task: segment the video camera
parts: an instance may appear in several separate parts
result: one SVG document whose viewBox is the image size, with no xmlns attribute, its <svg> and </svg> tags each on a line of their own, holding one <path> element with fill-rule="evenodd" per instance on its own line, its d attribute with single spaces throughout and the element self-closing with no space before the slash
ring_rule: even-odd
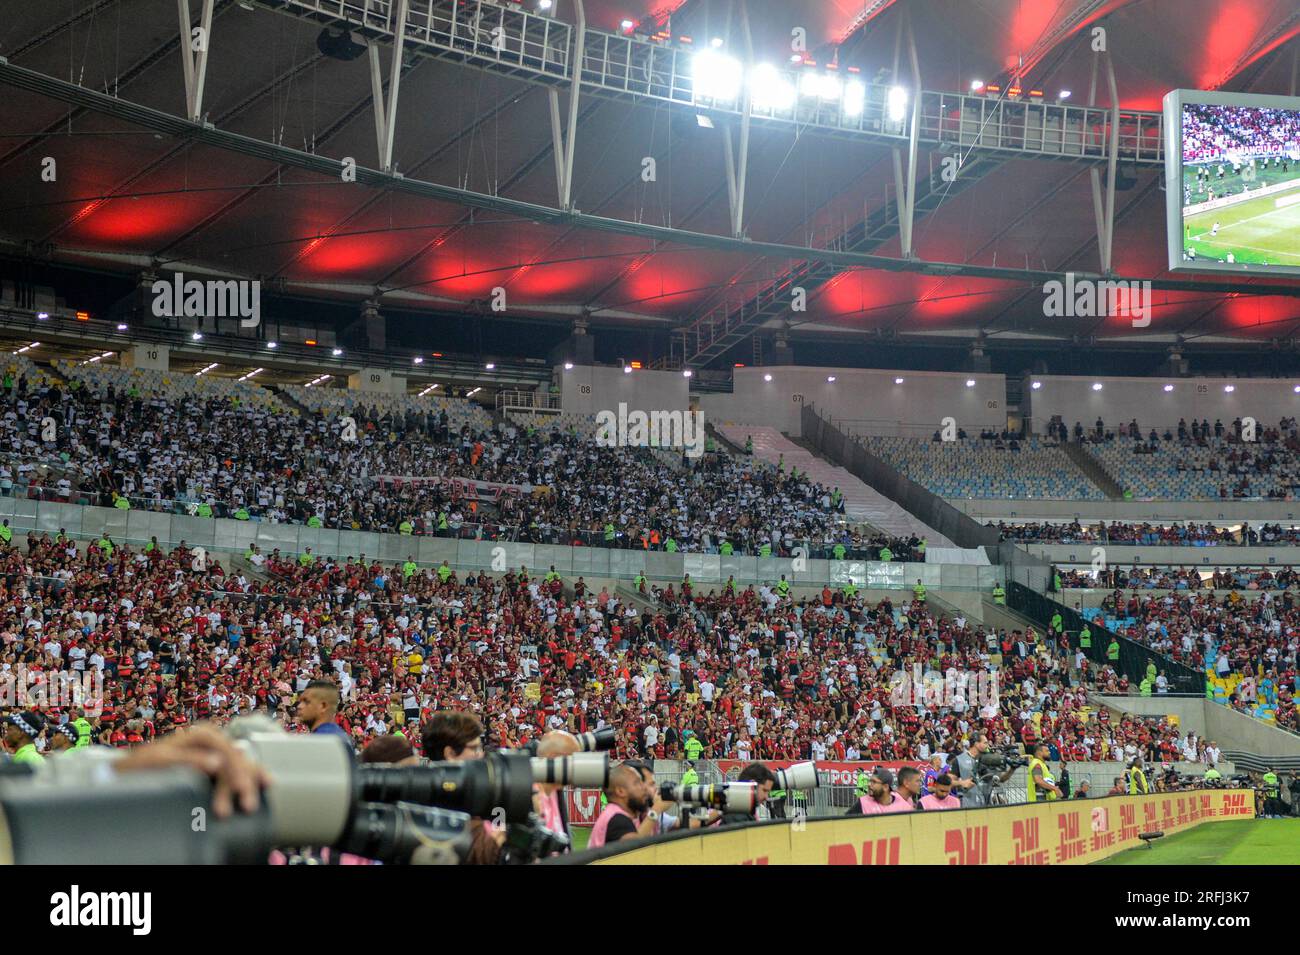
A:
<svg viewBox="0 0 1300 955">
<path fill-rule="evenodd" d="M 704 784 L 683 786 L 679 784 L 665 783 L 660 786 L 660 798 L 667 802 L 674 802 L 686 807 L 699 807 L 716 808 L 728 813 L 753 813 L 758 806 L 757 785 L 752 782 L 731 782 L 720 784 Z"/>
<path fill-rule="evenodd" d="M 1007 747 L 1000 750 L 991 750 L 980 755 L 978 763 L 978 771 L 982 774 L 990 775 L 995 773 L 1004 772 L 1008 769 L 1027 767 L 1029 762 L 1028 758 L 1019 753 L 1015 748 Z"/>
</svg>

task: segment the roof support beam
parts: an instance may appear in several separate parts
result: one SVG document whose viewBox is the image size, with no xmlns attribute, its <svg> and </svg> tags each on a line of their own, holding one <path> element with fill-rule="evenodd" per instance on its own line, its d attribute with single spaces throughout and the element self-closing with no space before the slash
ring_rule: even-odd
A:
<svg viewBox="0 0 1300 955">
<path fill-rule="evenodd" d="M 1103 275 L 1112 275 L 1112 262 L 1119 133 L 1119 103 L 1112 56 L 1107 52 L 1094 56 L 1089 98 L 1089 106 L 1095 105 L 1096 84 L 1099 60 L 1103 54 L 1106 61 L 1107 79 L 1112 105 L 1110 128 L 1108 132 L 1109 153 L 1107 162 L 1108 176 L 1104 205 L 1101 190 L 1099 169 L 1094 165 L 1090 170 L 1091 186 L 1100 257 L 1100 270 Z"/>
<path fill-rule="evenodd" d="M 195 122 L 203 122 L 202 108 L 214 5 L 215 0 L 203 0 L 199 27 L 191 27 L 191 13 L 189 0 L 177 0 L 181 39 L 180 53 L 181 53 L 188 118 Z"/>
<path fill-rule="evenodd" d="M 896 37 L 893 80 L 898 89 L 899 48 L 902 37 L 906 35 L 912 78 L 911 100 L 912 106 L 908 144 L 907 172 L 904 178 L 900 149 L 893 148 L 893 164 L 896 190 L 899 206 L 899 226 L 901 253 L 904 258 L 913 258 L 913 232 L 917 183 L 918 144 L 921 119 L 921 75 L 909 8 L 904 6 Z"/>
<path fill-rule="evenodd" d="M 886 271 L 944 275 L 964 275 L 1037 284 L 1065 278 L 1062 271 L 1009 268 L 964 263 L 905 260 L 841 248 L 826 249 L 763 241 L 741 241 L 730 237 L 557 209 L 538 204 L 385 173 L 357 166 L 357 183 L 498 212 L 541 223 L 564 224 L 605 232 L 781 260 L 824 263 L 838 268 L 859 267 Z M 338 179 L 339 160 L 193 122 L 153 108 L 111 96 L 10 63 L 0 62 L 0 84 L 86 107 L 124 122 L 214 148 L 222 149 L 319 174 L 331 180 Z M 1255 295 L 1300 296 L 1300 285 L 1283 282 L 1249 282 L 1208 279 L 1149 278 L 1153 288 L 1207 292 L 1232 291 Z M 1124 280 L 1143 280 L 1135 275 Z"/>
<path fill-rule="evenodd" d="M 394 145 L 396 116 L 406 32 L 406 24 L 409 11 L 409 0 L 397 0 L 395 28 L 388 94 L 384 95 L 378 45 L 373 38 L 367 43 L 370 66 L 370 74 L 377 140 L 377 148 L 380 168 L 385 172 L 392 172 L 392 157 Z"/>
<path fill-rule="evenodd" d="M 731 216 L 731 235 L 739 239 L 744 236 L 744 209 L 749 150 L 752 85 L 746 82 L 744 86 L 739 141 L 739 156 L 735 155 L 730 124 L 723 127 L 723 136 L 728 192 Z M 740 8 L 740 16 L 746 51 L 746 69 L 753 65 L 753 48 L 746 3 L 742 0 Z"/>
<path fill-rule="evenodd" d="M 572 205 L 572 187 L 581 81 L 585 54 L 586 22 L 583 0 L 573 0 L 577 22 L 573 49 L 571 54 L 572 78 L 570 94 L 568 124 L 562 164 L 563 170 L 560 206 L 564 211 L 574 211 Z M 553 113 L 553 133 L 555 130 L 555 118 Z"/>
</svg>

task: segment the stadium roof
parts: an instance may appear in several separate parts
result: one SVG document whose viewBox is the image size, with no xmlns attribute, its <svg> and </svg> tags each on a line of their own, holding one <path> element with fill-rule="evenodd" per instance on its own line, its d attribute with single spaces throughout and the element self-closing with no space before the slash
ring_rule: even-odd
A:
<svg viewBox="0 0 1300 955">
<path fill-rule="evenodd" d="M 808 286 L 807 313 L 788 314 L 794 336 L 839 333 L 1073 340 L 1164 346 L 1183 335 L 1194 344 L 1289 340 L 1300 326 L 1299 283 L 1264 279 L 1199 279 L 1167 274 L 1161 169 L 1152 142 L 1120 159 L 1115 206 L 1113 272 L 1157 280 L 1152 324 L 1044 317 L 1040 284 L 1055 272 L 1100 270 L 1089 169 L 1106 166 L 1104 154 L 1057 158 L 920 141 L 913 247 L 918 260 L 960 264 L 956 274 L 904 260 L 893 218 L 895 145 L 907 163 L 907 139 L 840 134 L 811 123 L 753 123 L 749 143 L 742 240 L 733 237 L 724 140 L 739 150 L 739 125 L 733 113 L 583 85 L 573 159 L 572 216 L 559 211 L 549 90 L 557 90 L 561 126 L 567 120 L 568 84 L 472 58 L 432 55 L 408 42 L 393 127 L 393 176 L 381 172 L 369 56 L 323 53 L 316 42 L 332 16 L 307 17 L 305 0 L 215 0 L 202 103 L 203 125 L 188 122 L 177 6 L 172 0 L 61 0 L 55 3 L 7 5 L 0 35 L 5 134 L 0 144 L 0 251 L 133 274 L 152 267 L 261 278 L 308 297 L 482 313 L 496 286 L 506 288 L 509 315 L 555 321 L 588 314 L 593 325 L 670 328 L 712 316 L 753 314 L 768 333 L 781 322 L 753 306 L 796 283 Z M 1270 0 L 1059 0 L 748 0 L 754 58 L 790 67 L 792 30 L 806 31 L 805 72 L 834 63 L 841 78 L 888 82 L 900 36 L 900 82 L 911 82 L 903 20 L 911 19 L 923 90 L 968 94 L 973 81 L 1044 91 L 1044 100 L 1086 105 L 1095 60 L 1093 27 L 1103 26 L 1124 111 L 1158 111 L 1163 93 L 1179 86 L 1285 94 L 1294 90 L 1300 7 Z M 739 0 L 586 0 L 588 27 L 614 36 L 666 33 L 665 49 L 744 51 Z M 959 152 L 965 163 L 955 183 L 941 180 L 944 157 Z M 374 29 L 384 86 L 392 44 Z M 573 0 L 554 0 L 556 23 L 574 22 Z M 347 0 L 377 17 L 389 13 L 384 0 Z M 344 182 L 337 171 L 348 156 L 361 168 L 356 182 Z M 1098 71 L 1096 103 L 1109 108 L 1105 65 Z M 41 180 L 45 157 L 56 160 L 57 180 Z M 655 181 L 643 181 L 644 158 L 655 159 Z M 697 363 L 731 358 L 715 349 Z M 535 12 L 540 0 L 509 6 Z M 204 0 L 192 0 L 195 25 Z"/>
</svg>

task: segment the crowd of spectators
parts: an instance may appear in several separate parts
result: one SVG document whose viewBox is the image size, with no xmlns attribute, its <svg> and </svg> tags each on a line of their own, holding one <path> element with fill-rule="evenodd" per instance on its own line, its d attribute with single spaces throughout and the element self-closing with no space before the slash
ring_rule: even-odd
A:
<svg viewBox="0 0 1300 955">
<path fill-rule="evenodd" d="M 63 385 L 41 377 L 9 377 L 0 399 L 0 448 L 12 458 L 0 467 L 0 492 L 78 503 L 356 530 L 703 552 L 790 555 L 797 546 L 855 546 L 854 530 L 844 527 L 838 491 L 746 459 L 716 453 L 676 466 L 649 449 L 599 447 L 589 435 L 504 424 L 485 431 L 450 419 L 445 409 L 434 414 L 358 404 L 348 409 L 356 424 L 354 441 L 339 415 L 301 415 L 266 402 L 76 378 Z M 505 493 L 482 494 L 464 481 L 509 485 Z M 42 423 L 53 420 L 53 440 Z"/>
<path fill-rule="evenodd" d="M 1066 523 L 1044 522 L 1007 523 L 998 521 L 996 525 L 1002 540 L 1036 543 L 1108 543 L 1144 545 L 1176 545 L 1203 546 L 1229 544 L 1283 543 L 1277 536 L 1268 541 L 1258 532 L 1251 530 L 1243 537 L 1229 528 L 1217 527 L 1209 523 L 1198 525 L 1193 522 L 1166 524 L 1112 522 L 1082 523 L 1074 521 Z"/>
<path fill-rule="evenodd" d="M 102 697 L 81 701 L 96 742 L 129 746 L 199 720 L 226 721 L 241 713 L 264 711 L 294 723 L 293 699 L 314 679 L 334 682 L 342 695 L 337 724 L 359 745 L 421 720 L 436 710 L 463 709 L 480 714 L 494 745 L 520 746 L 555 728 L 579 732 L 610 725 L 619 729 L 616 756 L 668 757 L 685 753 L 693 737 L 712 758 L 926 759 L 936 752 L 952 753 L 970 732 L 982 729 L 1003 745 L 1049 738 L 1067 758 L 1104 759 L 1150 732 L 1122 724 L 1102 729 L 1070 667 L 1097 689 L 1127 693 L 1127 680 L 1031 633 L 992 631 L 933 613 L 924 602 L 867 601 L 850 589 L 797 600 L 774 586 L 697 590 L 690 583 L 645 594 L 650 609 L 638 610 L 610 592 L 523 568 L 500 575 L 417 567 L 411 560 L 390 566 L 362 556 L 333 563 L 310 555 L 256 554 L 247 573 L 229 570 L 184 545 L 168 553 L 154 543 L 138 551 L 105 538 L 82 549 L 64 536 L 30 535 L 24 547 L 0 548 L 0 673 L 101 670 Z M 893 679 L 915 665 L 926 671 L 998 672 L 998 697 L 900 702 Z"/>
<path fill-rule="evenodd" d="M 1127 567 L 1110 566 L 1097 571 L 1069 570 L 1060 575 L 1062 588 L 1213 590 L 1283 590 L 1300 586 L 1300 576 L 1289 566 L 1280 568 L 1260 567 L 1235 567 L 1203 571 L 1185 567 Z"/>
<path fill-rule="evenodd" d="M 1182 119 L 1182 146 L 1184 162 L 1224 161 L 1237 162 L 1244 158 L 1259 156 L 1288 156 L 1296 159 L 1296 145 L 1300 138 L 1300 113 L 1293 109 L 1200 104 L 1184 104 Z"/>
<path fill-rule="evenodd" d="M 1292 730 L 1300 730 L 1294 699 L 1298 686 L 1297 654 L 1300 650 L 1300 594 L 1286 588 L 1275 595 L 1272 590 L 1261 590 L 1256 599 L 1248 599 L 1235 589 L 1222 597 L 1209 590 L 1152 595 L 1132 594 L 1126 597 L 1120 589 L 1106 597 L 1099 611 L 1086 611 L 1085 617 L 1103 619 L 1108 629 L 1146 645 L 1175 661 L 1207 673 L 1207 693 L 1219 701 Z"/>
</svg>

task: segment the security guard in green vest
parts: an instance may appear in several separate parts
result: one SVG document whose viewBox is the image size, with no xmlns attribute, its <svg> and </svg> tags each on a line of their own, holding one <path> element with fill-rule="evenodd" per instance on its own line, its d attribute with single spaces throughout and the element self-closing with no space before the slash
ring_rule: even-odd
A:
<svg viewBox="0 0 1300 955">
<path fill-rule="evenodd" d="M 759 553 L 759 557 L 772 557 L 772 548 L 770 542 L 765 542 L 760 546 Z"/>
<path fill-rule="evenodd" d="M 1152 694 L 1153 684 L 1148 676 L 1144 676 L 1139 685 L 1139 692 L 1141 697 L 1150 697 Z"/>
<path fill-rule="evenodd" d="M 196 510 L 196 515 L 203 518 L 209 518 L 213 517 L 213 511 L 211 505 L 205 501 L 199 504 Z M 318 523 L 316 526 L 320 526 Z"/>
<path fill-rule="evenodd" d="M 869 790 L 870 776 L 863 767 L 858 769 L 855 779 L 855 794 L 859 798 L 869 795 Z"/>
<path fill-rule="evenodd" d="M 913 588 L 914 598 L 916 601 L 924 603 L 926 600 L 926 588 L 918 578 L 916 584 Z"/>
<path fill-rule="evenodd" d="M 833 508 L 838 511 L 842 501 L 842 494 L 839 488 L 836 486 L 833 490 L 831 495 Z"/>
<path fill-rule="evenodd" d="M 84 711 L 81 707 L 74 707 L 71 712 L 73 717 L 72 722 L 78 733 L 78 738 L 74 748 L 80 748 L 90 746 L 93 732 L 93 725 L 85 718 Z"/>
<path fill-rule="evenodd" d="M 680 784 L 683 786 L 698 785 L 700 778 L 695 768 L 694 762 L 688 760 L 686 763 L 686 768 L 682 776 Z"/>
<path fill-rule="evenodd" d="M 776 586 L 777 593 L 783 598 L 788 596 L 790 588 L 790 583 L 786 580 L 785 575 L 782 575 Z"/>
<path fill-rule="evenodd" d="M 129 500 L 126 496 L 117 494 L 115 491 L 114 494 L 115 498 L 113 502 L 113 506 L 118 509 L 129 510 L 131 506 Z"/>
<path fill-rule="evenodd" d="M 1050 771 L 1046 761 L 1050 754 L 1049 744 L 1040 741 L 1034 748 L 1027 770 L 1026 796 L 1028 802 L 1036 802 L 1041 794 L 1048 802 L 1062 798 L 1063 794 Z"/>
<path fill-rule="evenodd" d="M 407 559 L 403 565 L 403 571 L 404 579 L 408 579 L 414 575 L 418 570 L 418 565 L 409 554 Z"/>
<path fill-rule="evenodd" d="M 1149 791 L 1149 784 L 1145 773 L 1141 765 L 1141 758 L 1137 757 L 1131 762 L 1128 774 L 1128 795 L 1146 795 Z"/>
<path fill-rule="evenodd" d="M 1062 588 L 1062 580 L 1059 571 L 1054 571 L 1053 578 L 1053 592 L 1060 592 Z"/>
<path fill-rule="evenodd" d="M 250 521 L 250 512 L 242 504 L 234 513 L 234 519 L 242 521 Z"/>
<path fill-rule="evenodd" d="M 751 456 L 753 455 L 753 445 L 752 436 L 747 436 L 745 444 L 745 454 Z"/>
<path fill-rule="evenodd" d="M 1059 612 L 1055 612 L 1052 617 L 1049 623 L 1049 631 L 1054 637 L 1059 637 L 1063 628 L 1063 618 Z"/>
<path fill-rule="evenodd" d="M 449 530 L 448 514 L 445 512 L 439 512 L 438 529 L 440 532 Z"/>
<path fill-rule="evenodd" d="M 442 583 L 446 583 L 452 574 L 452 571 L 448 564 L 448 560 L 444 560 L 437 570 L 438 577 Z"/>
<path fill-rule="evenodd" d="M 114 550 L 114 546 L 106 533 L 97 543 L 103 554 L 106 558 L 111 559 Z"/>
<path fill-rule="evenodd" d="M 11 544 L 13 533 L 9 525 L 9 521 L 6 518 L 0 525 L 0 540 L 6 545 Z"/>
<path fill-rule="evenodd" d="M 693 730 L 684 731 L 689 734 L 684 745 L 684 748 L 688 761 L 693 762 L 698 761 L 704 749 L 703 744 Z"/>
<path fill-rule="evenodd" d="M 835 560 L 842 561 L 845 559 L 847 553 L 846 549 L 842 543 L 836 543 L 833 549 L 833 555 Z"/>
<path fill-rule="evenodd" d="M 315 556 L 311 553 L 311 548 L 307 547 L 302 555 L 300 555 L 299 560 L 300 565 L 304 567 L 309 567 L 313 565 L 316 560 Z"/>
<path fill-rule="evenodd" d="M 1120 646 L 1117 637 L 1112 636 L 1110 643 L 1107 650 L 1107 659 L 1112 663 L 1118 662 L 1120 653 Z"/>
<path fill-rule="evenodd" d="M 1006 600 L 1005 591 L 1000 583 L 995 583 L 992 590 L 992 594 L 995 605 L 1006 605 Z"/>
<path fill-rule="evenodd" d="M 676 541 L 672 536 L 669 536 L 664 545 L 665 552 L 670 553 L 675 553 L 679 551 L 679 546 Z"/>
<path fill-rule="evenodd" d="M 842 592 L 846 600 L 852 600 L 856 598 L 858 591 L 856 584 L 851 579 L 844 584 L 842 588 Z"/>
<path fill-rule="evenodd" d="M 611 543 L 615 540 L 616 530 L 612 522 L 607 522 L 604 527 L 604 539 L 607 543 Z"/>
<path fill-rule="evenodd" d="M 927 539 L 922 537 L 917 547 L 917 551 L 920 558 L 920 562 L 925 562 L 925 556 L 927 544 Z"/>
<path fill-rule="evenodd" d="M 399 534 L 404 535 L 412 535 L 414 528 L 412 522 L 408 519 L 404 519 L 399 525 Z"/>
<path fill-rule="evenodd" d="M 1079 644 L 1081 649 L 1090 649 L 1092 645 L 1092 637 L 1091 632 L 1086 622 L 1082 626 L 1079 637 Z"/>
<path fill-rule="evenodd" d="M 1204 781 L 1208 784 L 1218 784 L 1222 779 L 1222 774 L 1211 764 L 1206 770 L 1204 774 Z"/>
<path fill-rule="evenodd" d="M 1264 816 L 1269 818 L 1280 817 L 1282 813 L 1279 798 L 1280 790 L 1279 778 L 1270 766 L 1262 776 L 1264 797 Z"/>
<path fill-rule="evenodd" d="M 728 540 L 724 540 L 720 547 L 720 554 L 723 556 L 731 556 L 734 552 L 734 545 Z"/>
<path fill-rule="evenodd" d="M 881 548 L 879 559 L 882 562 L 892 562 L 893 558 L 892 550 L 886 545 Z"/>
<path fill-rule="evenodd" d="M 647 580 L 643 572 L 638 572 L 634 580 L 634 585 L 637 591 L 644 593 L 646 589 Z"/>
</svg>

